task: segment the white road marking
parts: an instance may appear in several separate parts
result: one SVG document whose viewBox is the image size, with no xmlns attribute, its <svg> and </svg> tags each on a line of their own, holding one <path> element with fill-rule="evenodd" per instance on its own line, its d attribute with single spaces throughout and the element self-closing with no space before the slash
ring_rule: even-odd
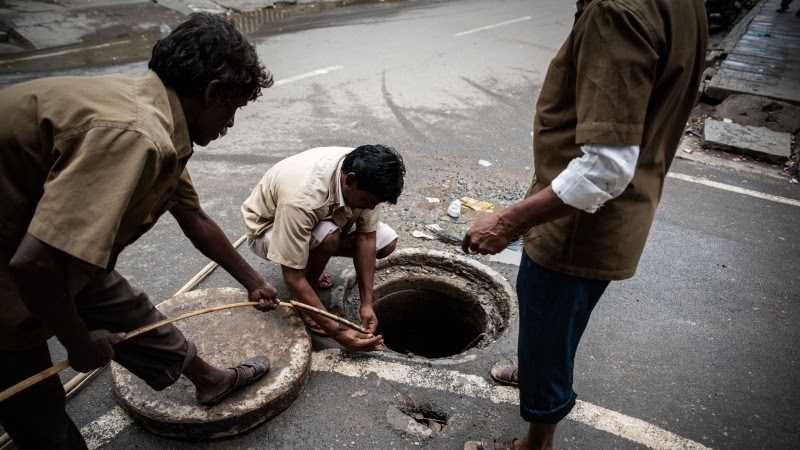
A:
<svg viewBox="0 0 800 450">
<path fill-rule="evenodd" d="M 386 361 L 373 358 L 348 358 L 335 348 L 312 353 L 312 371 L 333 373 L 354 378 L 363 378 L 373 374 L 384 380 L 399 383 L 406 386 L 429 389 L 491 401 L 496 404 L 519 404 L 518 390 L 514 388 L 492 384 L 482 377 L 453 370 Z M 575 407 L 567 418 L 572 420 L 656 450 L 711 450 L 706 446 L 675 434 L 650 423 L 578 399 Z M 105 414 L 82 428 L 81 433 L 85 438 L 89 449 L 94 450 L 110 442 L 121 432 L 134 422 L 121 407 L 116 406 Z"/>
<path fill-rule="evenodd" d="M 482 377 L 452 370 L 384 361 L 374 358 L 347 358 L 338 350 L 333 349 L 312 353 L 312 371 L 329 372 L 349 377 L 361 378 L 373 374 L 384 380 L 403 384 L 407 386 L 430 389 L 487 400 L 494 403 L 519 404 L 518 391 L 513 388 L 495 385 L 487 381 Z M 703 450 L 709 448 L 699 443 L 682 437 L 649 423 L 578 399 L 576 406 L 567 418 L 575 421 L 626 439 L 652 449 L 665 450 L 690 449 Z"/>
<path fill-rule="evenodd" d="M 121 432 L 134 422 L 125 412 L 121 407 L 116 406 L 105 414 L 92 422 L 80 429 L 81 433 L 84 437 L 89 449 L 94 450 L 113 440 L 115 436 Z"/>
<path fill-rule="evenodd" d="M 519 18 L 498 23 L 477 28 L 461 32 L 454 34 L 454 37 L 458 37 L 474 33 L 488 30 L 512 24 L 529 20 L 533 18 L 530 16 L 526 16 Z"/>
<path fill-rule="evenodd" d="M 800 207 L 800 201 L 784 197 L 778 196 L 723 183 L 717 182 L 704 178 L 671 172 L 667 174 L 668 177 L 699 184 L 723 190 L 753 197 L 774 202 L 797 207 Z"/>
<path fill-rule="evenodd" d="M 4 64 L 16 62 L 40 59 L 47 58 L 89 50 L 101 49 L 124 44 L 130 43 L 130 40 L 122 40 L 113 42 L 96 45 L 70 49 L 60 51 L 52 52 L 11 59 L 0 60 L 0 64 Z"/>
<path fill-rule="evenodd" d="M 339 70 L 343 68 L 343 66 L 331 66 L 309 72 L 291 77 L 275 81 L 274 86 L 278 86 L 309 78 L 327 74 L 334 71 Z"/>
</svg>

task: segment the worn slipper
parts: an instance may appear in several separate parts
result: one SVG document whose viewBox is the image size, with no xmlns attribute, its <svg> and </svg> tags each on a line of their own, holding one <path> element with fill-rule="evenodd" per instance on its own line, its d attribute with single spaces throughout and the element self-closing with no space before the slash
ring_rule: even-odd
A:
<svg viewBox="0 0 800 450">
<path fill-rule="evenodd" d="M 329 289 L 334 285 L 334 281 L 332 276 L 331 275 L 327 273 L 323 273 L 320 277 L 318 281 L 317 286 L 319 289 Z"/>
<path fill-rule="evenodd" d="M 508 360 L 503 360 L 495 363 L 490 370 L 490 377 L 499 384 L 518 387 L 519 383 L 518 376 L 518 366 L 515 362 Z"/>
<path fill-rule="evenodd" d="M 229 369 L 234 370 L 234 380 L 229 387 L 216 396 L 203 402 L 198 402 L 203 406 L 213 406 L 221 402 L 232 393 L 240 388 L 247 386 L 261 379 L 270 369 L 270 362 L 265 356 L 259 356 L 248 360 L 235 367 Z"/>
<path fill-rule="evenodd" d="M 465 442 L 464 446 L 464 450 L 514 450 L 514 445 L 518 439 L 513 439 L 510 441 L 505 440 L 479 441 L 471 441 Z"/>
</svg>

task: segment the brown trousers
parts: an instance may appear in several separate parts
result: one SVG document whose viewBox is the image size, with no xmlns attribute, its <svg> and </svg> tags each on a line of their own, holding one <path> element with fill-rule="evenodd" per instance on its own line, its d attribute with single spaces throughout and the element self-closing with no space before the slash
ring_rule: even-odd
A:
<svg viewBox="0 0 800 450">
<path fill-rule="evenodd" d="M 64 390 L 57 376 L 51 378 L 0 403 L 0 423 L 20 449 L 86 448 L 83 440 L 64 410 Z M 0 310 L 15 311 L 15 315 L 1 314 L 0 323 L 4 342 L 0 343 L 0 359 L 2 366 L 0 373 L 0 391 L 52 365 L 45 338 L 48 334 L 40 322 L 29 315 L 19 299 L 19 295 L 7 267 L 8 259 L 0 258 Z M 153 305 L 142 291 L 134 288 L 117 271 L 101 271 L 94 275 L 77 293 L 74 298 L 79 314 L 90 330 L 105 329 L 115 332 L 127 332 L 165 318 Z M 167 325 L 115 346 L 115 361 L 146 382 L 155 390 L 161 390 L 176 382 L 186 366 L 196 356 L 196 349 L 175 326 Z"/>
</svg>

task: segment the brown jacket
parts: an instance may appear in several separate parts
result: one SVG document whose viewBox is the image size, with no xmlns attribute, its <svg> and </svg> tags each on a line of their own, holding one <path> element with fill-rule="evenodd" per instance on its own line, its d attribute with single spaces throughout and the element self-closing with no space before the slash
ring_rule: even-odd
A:
<svg viewBox="0 0 800 450">
<path fill-rule="evenodd" d="M 686 121 L 695 102 L 704 66 L 707 30 L 703 0 L 595 0 L 580 7 L 572 31 L 550 65 L 538 100 L 534 124 L 534 178 L 528 196 L 544 189 L 573 159 L 582 155 L 580 145 L 640 145 L 640 154 L 633 180 L 624 192 L 593 214 L 577 211 L 567 217 L 532 228 L 526 235 L 525 252 L 539 264 L 552 270 L 580 277 L 605 280 L 625 279 L 634 275 L 662 192 L 663 182 L 683 133 Z"/>
</svg>

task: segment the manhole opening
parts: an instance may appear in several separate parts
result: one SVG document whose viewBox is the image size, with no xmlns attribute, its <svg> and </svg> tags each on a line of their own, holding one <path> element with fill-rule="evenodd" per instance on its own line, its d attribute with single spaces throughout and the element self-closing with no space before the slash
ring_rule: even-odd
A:
<svg viewBox="0 0 800 450">
<path fill-rule="evenodd" d="M 384 289 L 379 294 L 375 306 L 375 311 L 379 321 L 378 333 L 383 335 L 385 345 L 395 352 L 431 358 L 443 358 L 461 353 L 477 345 L 486 336 L 487 314 L 478 302 L 450 289 L 425 288 Z"/>
</svg>

